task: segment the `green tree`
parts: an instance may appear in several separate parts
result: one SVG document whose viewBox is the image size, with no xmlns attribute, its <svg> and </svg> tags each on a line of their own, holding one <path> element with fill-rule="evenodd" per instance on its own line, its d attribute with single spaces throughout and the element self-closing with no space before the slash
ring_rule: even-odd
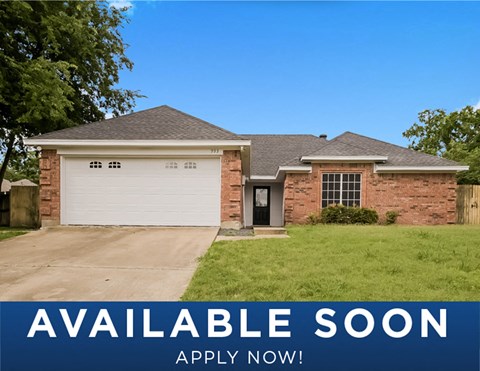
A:
<svg viewBox="0 0 480 371">
<path fill-rule="evenodd" d="M 5 178 L 11 181 L 19 181 L 17 180 L 27 179 L 37 184 L 39 183 L 39 157 L 37 151 L 30 151 L 17 153 L 14 151 L 11 157 L 5 174 Z"/>
<path fill-rule="evenodd" d="M 119 31 L 127 21 L 124 9 L 111 8 L 107 2 L 81 1 L 0 1 L 0 153 L 3 158 L 0 174 L 0 182 L 2 181 L 13 153 L 24 151 L 22 138 L 103 119 L 108 111 L 115 116 L 131 111 L 139 94 L 135 91 L 117 88 L 120 69 L 132 69 L 133 64 L 125 55 L 126 47 Z"/>
<path fill-rule="evenodd" d="M 445 158 L 463 163 L 470 166 L 470 170 L 465 172 L 460 172 L 457 178 L 459 184 L 480 184 L 480 111 L 470 106 L 468 106 L 460 110 L 448 113 L 444 110 L 439 109 L 435 110 L 426 110 L 420 113 L 418 117 L 418 123 L 414 123 L 411 127 L 403 133 L 403 136 L 410 140 L 410 148 L 434 155 L 438 155 Z"/>
</svg>

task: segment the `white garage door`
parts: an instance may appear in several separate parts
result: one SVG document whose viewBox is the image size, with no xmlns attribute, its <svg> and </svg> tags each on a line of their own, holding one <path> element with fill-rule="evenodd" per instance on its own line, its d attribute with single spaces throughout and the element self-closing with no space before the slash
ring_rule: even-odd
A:
<svg viewBox="0 0 480 371">
<path fill-rule="evenodd" d="M 110 159 L 96 158 L 65 158 L 62 191 L 62 224 L 99 225 L 148 225 L 171 226 L 220 226 L 220 204 L 221 170 L 220 159 L 170 159 L 136 158 L 114 158 Z"/>
</svg>

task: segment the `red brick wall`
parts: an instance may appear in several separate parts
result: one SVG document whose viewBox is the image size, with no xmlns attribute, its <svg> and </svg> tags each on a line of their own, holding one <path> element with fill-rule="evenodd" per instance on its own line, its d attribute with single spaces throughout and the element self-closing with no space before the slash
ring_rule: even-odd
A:
<svg viewBox="0 0 480 371">
<path fill-rule="evenodd" d="M 60 157 L 55 150 L 43 150 L 40 159 L 40 210 L 42 225 L 54 225 L 60 223 Z"/>
<path fill-rule="evenodd" d="M 320 211 L 320 189 L 318 185 L 317 174 L 293 174 L 286 174 L 284 186 L 284 216 L 286 224 L 293 223 L 305 223 L 307 216 L 312 213 L 316 213 Z"/>
<path fill-rule="evenodd" d="M 324 172 L 362 173 L 362 206 L 376 209 L 382 221 L 387 211 L 394 210 L 400 213 L 397 222 L 403 224 L 446 224 L 455 222 L 456 198 L 456 181 L 455 174 L 374 174 L 372 164 L 312 164 L 312 174 L 287 174 L 285 181 L 285 223 L 304 223 L 308 214 L 321 211 L 321 179 Z"/>
<path fill-rule="evenodd" d="M 221 178 L 221 223 L 232 222 L 232 227 L 235 223 L 238 227 L 242 224 L 243 218 L 243 209 L 242 174 L 242 169 L 240 151 L 228 150 L 223 152 L 222 161 Z"/>
<path fill-rule="evenodd" d="M 404 224 L 446 224 L 455 223 L 456 217 L 456 179 L 455 174 L 373 174 L 367 186 L 368 203 L 368 207 L 375 208 L 382 218 L 387 210 L 397 210 L 400 214 L 397 223 Z"/>
</svg>

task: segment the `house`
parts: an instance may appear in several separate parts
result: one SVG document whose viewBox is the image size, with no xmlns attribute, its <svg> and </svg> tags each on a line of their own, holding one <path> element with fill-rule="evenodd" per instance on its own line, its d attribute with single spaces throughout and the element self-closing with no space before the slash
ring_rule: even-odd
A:
<svg viewBox="0 0 480 371">
<path fill-rule="evenodd" d="M 1 183 L 0 189 L 0 193 L 5 194 L 7 194 L 11 189 L 11 182 L 9 180 L 3 179 Z"/>
<path fill-rule="evenodd" d="M 256 225 L 282 226 L 286 223 L 304 223 L 309 214 L 318 212 L 329 204 L 359 205 L 376 209 L 381 216 L 391 209 L 400 212 L 398 223 L 411 224 L 446 224 L 455 222 L 456 172 L 469 169 L 457 163 L 349 132 L 330 140 L 324 135 L 238 135 L 168 106 L 161 106 L 120 117 L 40 135 L 26 140 L 26 144 L 41 147 L 41 207 L 42 225 L 149 225 L 172 226 L 221 226 L 227 228 Z"/>
</svg>

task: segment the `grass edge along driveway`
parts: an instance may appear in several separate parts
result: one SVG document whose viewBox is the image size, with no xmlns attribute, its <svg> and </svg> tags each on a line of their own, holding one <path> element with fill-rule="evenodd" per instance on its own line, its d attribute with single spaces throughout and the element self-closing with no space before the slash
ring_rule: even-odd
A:
<svg viewBox="0 0 480 371">
<path fill-rule="evenodd" d="M 480 300 L 480 226 L 355 226 L 320 225 L 316 226 L 288 226 L 289 239 L 271 239 L 216 242 L 201 259 L 199 267 L 181 299 L 187 301 L 476 301 Z"/>
<path fill-rule="evenodd" d="M 28 233 L 28 231 L 26 230 L 16 228 L 4 227 L 0 227 L 0 241 L 3 240 L 14 237 L 22 235 Z"/>
</svg>

